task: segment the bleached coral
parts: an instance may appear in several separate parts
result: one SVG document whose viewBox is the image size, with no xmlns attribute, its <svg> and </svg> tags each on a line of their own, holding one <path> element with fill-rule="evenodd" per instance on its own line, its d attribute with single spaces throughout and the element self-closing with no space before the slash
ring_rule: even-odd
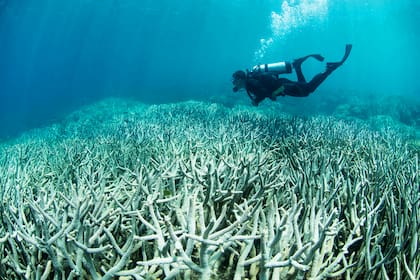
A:
<svg viewBox="0 0 420 280">
<path fill-rule="evenodd" d="M 188 103 L 143 107 L 130 106 L 130 112 L 118 109 L 111 122 L 85 127 L 96 122 L 84 116 L 62 125 L 59 130 L 55 127 L 2 148 L 0 160 L 0 211 L 0 273 L 3 278 L 48 279 L 52 278 L 113 279 L 312 279 L 339 277 L 345 279 L 367 278 L 416 279 L 420 272 L 418 241 L 419 231 L 419 190 L 418 153 L 406 144 L 404 136 L 371 131 L 367 127 L 324 117 L 304 119 L 241 108 L 230 109 L 214 104 Z"/>
</svg>

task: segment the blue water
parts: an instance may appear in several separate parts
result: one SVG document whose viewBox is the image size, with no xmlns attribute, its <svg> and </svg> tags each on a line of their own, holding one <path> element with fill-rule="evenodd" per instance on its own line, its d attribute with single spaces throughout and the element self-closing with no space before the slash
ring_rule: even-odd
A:
<svg viewBox="0 0 420 280">
<path fill-rule="evenodd" d="M 420 85 L 418 76 L 420 25 L 420 2 L 416 0 L 311 0 L 265 0 L 189 0 L 182 1 L 166 0 L 74 0 L 70 1 L 48 0 L 0 0 L 0 139 L 12 137 L 30 128 L 42 126 L 57 120 L 81 106 L 110 96 L 134 98 L 147 103 L 173 102 L 188 99 L 202 99 L 211 95 L 224 95 L 232 99 L 237 97 L 231 91 L 231 75 L 233 71 L 252 67 L 255 63 L 288 60 L 313 52 L 323 54 L 328 61 L 341 59 L 346 42 L 354 45 L 352 53 L 345 65 L 337 71 L 317 90 L 317 94 L 375 96 L 418 96 Z M 322 71 L 324 65 L 309 61 L 304 70 L 309 75 Z"/>
</svg>

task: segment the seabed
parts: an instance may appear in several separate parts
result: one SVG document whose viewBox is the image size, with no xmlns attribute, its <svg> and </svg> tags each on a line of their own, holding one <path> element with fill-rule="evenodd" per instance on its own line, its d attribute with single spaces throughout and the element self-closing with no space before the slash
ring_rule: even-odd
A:
<svg viewBox="0 0 420 280">
<path fill-rule="evenodd" d="M 420 207 L 418 158 L 419 148 L 418 130 L 397 124 L 388 118 L 377 118 L 371 122 L 327 116 L 298 117 L 273 111 L 240 106 L 229 108 L 222 105 L 202 102 L 187 102 L 164 105 L 147 105 L 120 100 L 110 99 L 72 114 L 64 121 L 42 129 L 34 130 L 11 142 L 0 145 L 0 279 L 420 279 L 419 233 Z"/>
</svg>

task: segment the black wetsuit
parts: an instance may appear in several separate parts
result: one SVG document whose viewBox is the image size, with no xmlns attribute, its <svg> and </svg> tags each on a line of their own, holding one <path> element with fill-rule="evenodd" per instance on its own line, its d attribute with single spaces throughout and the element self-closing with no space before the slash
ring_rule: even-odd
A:
<svg viewBox="0 0 420 280">
<path fill-rule="evenodd" d="M 281 96 L 287 95 L 297 97 L 306 97 L 316 89 L 328 76 L 333 71 L 328 71 L 328 69 L 324 72 L 317 75 L 309 82 L 306 82 L 299 66 L 294 70 L 296 70 L 298 81 L 294 81 L 284 78 L 279 78 L 276 74 L 262 73 L 249 73 L 246 82 L 246 89 L 250 97 L 253 101 L 256 106 L 267 97 L 275 101 L 276 96 L 283 95 Z M 277 90 L 279 90 L 277 94 L 273 95 Z M 284 86 L 284 90 L 280 88 Z"/>
<path fill-rule="evenodd" d="M 247 74 L 245 86 L 247 92 L 249 96 L 253 101 L 253 105 L 257 106 L 262 101 L 266 98 L 270 98 L 271 100 L 275 100 L 277 96 L 283 96 L 287 95 L 297 97 L 305 97 L 316 90 L 319 85 L 335 70 L 345 62 L 349 55 L 352 47 L 351 43 L 346 45 L 345 53 L 341 61 L 328 63 L 325 71 L 314 76 L 311 81 L 307 82 L 301 70 L 301 65 L 307 58 L 312 57 L 322 62 L 324 59 L 320 54 L 313 54 L 294 60 L 293 67 L 295 69 L 298 81 L 294 81 L 284 78 L 279 78 L 277 74 L 268 72 L 263 73 L 257 72 L 251 72 Z"/>
</svg>

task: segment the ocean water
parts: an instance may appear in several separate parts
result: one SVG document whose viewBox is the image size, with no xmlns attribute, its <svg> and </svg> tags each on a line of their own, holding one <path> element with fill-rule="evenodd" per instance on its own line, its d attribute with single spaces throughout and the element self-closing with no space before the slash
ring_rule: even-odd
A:
<svg viewBox="0 0 420 280">
<path fill-rule="evenodd" d="M 161 1 L 141 0 L 0 0 L 0 279 L 203 279 L 397 279 L 420 279 L 420 181 L 419 162 L 420 140 L 420 83 L 418 78 L 420 5 L 419 1 L 357 0 L 232 0 Z M 254 108 L 245 92 L 232 93 L 231 75 L 235 70 L 248 69 L 257 64 L 291 60 L 312 53 L 322 54 L 327 61 L 307 60 L 302 67 L 307 79 L 325 70 L 325 62 L 340 60 L 347 43 L 354 45 L 350 58 L 307 98 L 279 97 L 276 101 L 266 100 Z M 294 80 L 294 73 L 284 76 Z"/>
<path fill-rule="evenodd" d="M 20 1 L 0 0 L 0 135 L 2 139 L 16 136 L 28 129 L 50 124 L 83 105 L 90 104 L 107 97 L 130 97 L 145 103 L 162 103 L 191 99 L 199 100 L 214 96 L 229 99 L 231 103 L 245 97 L 231 92 L 231 75 L 235 70 L 250 68 L 257 63 L 267 63 L 292 59 L 310 53 L 320 53 L 326 57 L 326 62 L 341 58 L 346 42 L 354 45 L 353 51 L 346 64 L 327 80 L 314 95 L 315 100 L 297 100 L 288 98 L 282 102 L 296 113 L 307 104 L 323 104 L 327 111 L 333 111 L 336 100 L 359 95 L 362 101 L 376 97 L 395 100 L 408 97 L 418 99 L 420 82 L 416 75 L 420 59 L 418 50 L 420 9 L 418 1 L 364 0 L 263 1 L 247 0 L 225 1 L 192 1 L 76 0 L 72 1 L 24 0 Z M 324 69 L 324 64 L 308 61 L 303 67 L 308 77 Z"/>
</svg>

